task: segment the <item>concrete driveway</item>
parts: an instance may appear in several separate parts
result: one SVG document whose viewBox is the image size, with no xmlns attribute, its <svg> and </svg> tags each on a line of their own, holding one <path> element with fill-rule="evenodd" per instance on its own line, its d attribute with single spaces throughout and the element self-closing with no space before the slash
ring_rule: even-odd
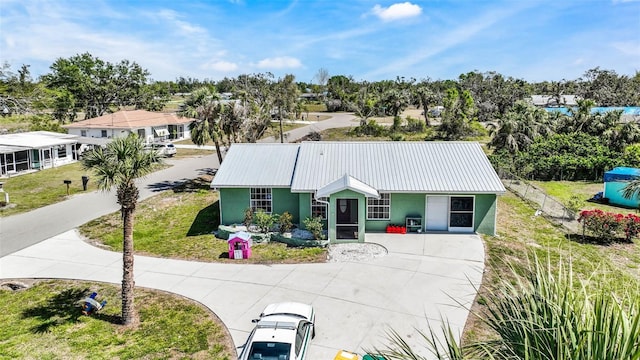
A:
<svg viewBox="0 0 640 360">
<path fill-rule="evenodd" d="M 397 235 L 383 234 L 367 234 L 366 241 L 379 244 L 387 248 L 389 255 L 369 261 L 313 264 L 261 265 L 208 263 L 136 256 L 135 265 L 136 285 L 177 293 L 202 303 L 218 315 L 228 328 L 237 347 L 243 346 L 252 327 L 251 319 L 257 316 L 268 302 L 297 301 L 313 304 L 317 314 L 317 334 L 309 350 L 309 359 L 332 359 L 340 349 L 360 352 L 386 344 L 385 331 L 393 328 L 424 355 L 428 356 L 423 341 L 415 330 L 427 331 L 429 323 L 439 333 L 442 318 L 448 319 L 456 334 L 460 334 L 468 315 L 466 308 L 471 304 L 481 283 L 484 266 L 484 252 L 482 242 L 478 235 L 426 234 Z M 121 280 L 121 254 L 98 249 L 84 242 L 75 229 L 4 257 L 0 258 L 0 278 L 57 278 L 91 280 L 119 284 Z"/>
</svg>

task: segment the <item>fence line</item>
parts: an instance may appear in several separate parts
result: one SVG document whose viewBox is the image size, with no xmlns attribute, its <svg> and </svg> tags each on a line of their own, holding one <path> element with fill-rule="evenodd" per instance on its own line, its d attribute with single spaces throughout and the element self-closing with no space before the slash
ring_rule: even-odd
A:
<svg viewBox="0 0 640 360">
<path fill-rule="evenodd" d="M 556 199 L 549 195 L 539 188 L 524 179 L 512 174 L 504 169 L 498 169 L 498 173 L 505 187 L 518 196 L 532 203 L 536 206 L 535 216 L 543 215 L 555 223 L 574 233 L 579 232 L 579 224 L 576 220 L 575 214 Z"/>
</svg>

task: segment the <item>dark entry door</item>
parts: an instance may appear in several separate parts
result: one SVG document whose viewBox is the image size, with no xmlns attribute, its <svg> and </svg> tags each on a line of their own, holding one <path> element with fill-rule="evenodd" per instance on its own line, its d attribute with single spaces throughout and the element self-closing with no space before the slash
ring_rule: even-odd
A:
<svg viewBox="0 0 640 360">
<path fill-rule="evenodd" d="M 336 205 L 336 238 L 345 240 L 358 238 L 358 200 L 354 199 L 338 198 Z"/>
</svg>

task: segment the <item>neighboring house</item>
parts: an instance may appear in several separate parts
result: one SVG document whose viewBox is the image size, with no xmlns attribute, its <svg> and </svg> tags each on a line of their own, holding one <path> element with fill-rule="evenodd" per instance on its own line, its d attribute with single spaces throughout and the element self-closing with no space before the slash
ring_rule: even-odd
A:
<svg viewBox="0 0 640 360">
<path fill-rule="evenodd" d="M 156 141 L 188 139 L 191 136 L 189 126 L 195 120 L 193 119 L 179 116 L 174 113 L 165 113 L 151 112 L 143 110 L 124 110 L 113 113 L 104 115 L 99 117 L 76 122 L 63 126 L 71 134 L 84 137 L 95 138 L 106 138 L 125 137 L 132 133 L 137 135 L 148 143 Z"/>
<path fill-rule="evenodd" d="M 364 232 L 383 232 L 389 224 L 406 226 L 411 231 L 476 232 L 495 235 L 497 196 L 505 193 L 505 188 L 477 142 L 303 142 L 299 144 L 232 144 L 210 187 L 220 190 L 220 220 L 222 225 L 241 224 L 245 210 L 250 207 L 255 211 L 261 209 L 268 213 L 281 214 L 286 211 L 292 214 L 295 224 L 308 217 L 321 216 L 331 241 L 364 241 Z"/>
<path fill-rule="evenodd" d="M 8 176 L 22 172 L 33 170 L 39 170 L 56 167 L 62 165 L 68 164 L 75 161 L 75 150 L 78 143 L 78 137 L 60 133 L 42 131 L 37 131 L 33 132 L 16 133 L 0 135 L 0 176 Z"/>
<path fill-rule="evenodd" d="M 577 106 L 577 95 L 560 95 L 558 99 L 556 96 L 550 95 L 531 95 L 531 103 L 536 106 L 541 107 L 572 107 Z"/>
<path fill-rule="evenodd" d="M 603 197 L 608 199 L 610 204 L 633 208 L 638 208 L 640 204 L 640 200 L 637 198 L 627 199 L 622 196 L 623 188 L 631 181 L 640 179 L 640 169 L 636 168 L 621 167 L 617 167 L 604 173 L 604 186 Z"/>
</svg>

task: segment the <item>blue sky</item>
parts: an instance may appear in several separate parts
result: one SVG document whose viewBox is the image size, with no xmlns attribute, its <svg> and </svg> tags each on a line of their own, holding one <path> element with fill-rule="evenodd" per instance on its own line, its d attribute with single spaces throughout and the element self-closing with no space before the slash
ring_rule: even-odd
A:
<svg viewBox="0 0 640 360">
<path fill-rule="evenodd" d="M 271 72 L 277 77 L 293 73 L 298 81 L 315 82 L 315 76 L 321 67 L 331 75 L 351 75 L 357 80 L 394 79 L 398 76 L 420 79 L 453 79 L 469 71 L 496 71 L 504 75 L 531 81 L 576 79 L 595 66 L 629 76 L 640 70 L 640 0 L 471 0 L 451 1 L 315 0 L 281 1 L 221 0 L 215 1 L 136 1 L 0 0 L 0 62 L 8 61 L 15 70 L 23 63 L 30 64 L 33 76 L 43 75 L 56 59 L 86 52 L 112 62 L 128 59 L 149 70 L 154 80 L 173 80 L 180 76 L 216 80 L 241 74 Z"/>
</svg>

